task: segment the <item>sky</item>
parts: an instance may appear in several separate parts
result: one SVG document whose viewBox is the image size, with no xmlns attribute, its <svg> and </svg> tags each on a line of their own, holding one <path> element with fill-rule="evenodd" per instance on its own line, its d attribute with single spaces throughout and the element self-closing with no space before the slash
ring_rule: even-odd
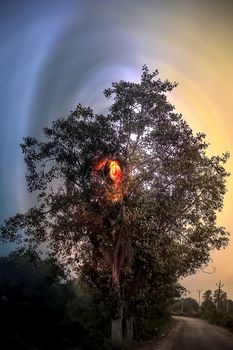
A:
<svg viewBox="0 0 233 350">
<path fill-rule="evenodd" d="M 161 79 L 179 82 L 178 86 L 168 98 L 176 107 L 177 112 L 181 113 L 194 132 L 204 132 L 209 143 L 209 155 L 214 155 L 229 151 L 232 156 L 227 165 L 227 170 L 233 173 L 233 40 L 233 2 L 225 0 L 168 0 L 54 0 L 26 1 L 0 0 L 0 41 L 1 45 L 0 66 L 0 100 L 1 104 L 0 121 L 0 223 L 9 216 L 26 209 L 32 200 L 26 191 L 24 162 L 19 144 L 25 136 L 41 137 L 43 128 L 56 119 L 69 114 L 79 102 L 93 108 L 96 113 L 104 112 L 109 105 L 101 92 L 116 80 L 139 81 L 143 64 L 147 65 L 151 70 L 159 69 Z M 197 274 L 182 280 L 182 284 L 191 292 L 187 295 L 198 298 L 197 290 L 215 289 L 217 281 L 221 280 L 229 297 L 233 299 L 233 238 L 230 238 L 230 244 L 226 249 L 212 253 L 212 263 Z M 228 191 L 225 198 L 223 211 L 218 215 L 218 224 L 225 226 L 228 232 L 233 233 L 233 217 L 231 207 L 233 199 L 233 174 L 227 182 Z M 9 246 L 0 246 L 0 254 L 6 254 L 9 250 Z"/>
</svg>

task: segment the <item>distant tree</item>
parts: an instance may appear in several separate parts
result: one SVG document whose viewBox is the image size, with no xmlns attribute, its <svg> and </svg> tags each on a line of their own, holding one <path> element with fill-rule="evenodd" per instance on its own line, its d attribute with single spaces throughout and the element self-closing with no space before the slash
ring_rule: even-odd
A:
<svg viewBox="0 0 233 350">
<path fill-rule="evenodd" d="M 198 312 L 199 308 L 198 302 L 193 298 L 192 298 L 188 297 L 190 298 L 185 298 L 184 301 L 184 310 L 187 310 L 188 313 L 193 313 Z"/>
<path fill-rule="evenodd" d="M 38 193 L 37 205 L 23 214 L 19 213 L 8 219 L 1 228 L 2 240 L 23 241 L 32 249 L 43 242 L 47 244 L 52 255 L 68 266 L 73 264 L 81 273 L 86 269 L 92 270 L 88 278 L 95 288 L 110 291 L 112 310 L 112 341 L 115 346 L 120 346 L 122 339 L 122 324 L 123 310 L 130 326 L 135 303 L 128 303 L 130 297 L 135 300 L 150 300 L 152 292 L 157 293 L 162 285 L 164 293 L 180 278 L 194 272 L 209 260 L 211 249 L 224 247 L 228 241 L 225 229 L 216 225 L 216 212 L 222 209 L 227 173 L 223 166 L 228 157 L 227 153 L 220 156 L 207 156 L 206 151 L 208 146 L 202 133 L 195 135 L 180 114 L 174 113 L 174 107 L 168 102 L 166 94 L 177 85 L 157 78 L 158 71 L 151 73 L 144 65 L 140 83 L 133 83 L 122 81 L 112 84 L 104 93 L 107 98 L 115 97 L 108 116 L 97 115 L 89 108 L 85 108 L 80 105 L 67 117 L 53 122 L 52 126 L 44 129 L 44 140 L 40 141 L 32 137 L 25 138 L 22 147 L 27 167 L 26 179 L 29 191 Z"/>
<path fill-rule="evenodd" d="M 202 299 L 203 297 L 203 301 L 201 305 L 201 308 L 204 313 L 205 314 L 209 313 L 215 310 L 216 308 L 216 307 L 213 300 L 213 295 L 211 290 L 206 290 L 203 294 Z"/>
<path fill-rule="evenodd" d="M 190 314 L 194 314 L 198 312 L 199 308 L 198 302 L 193 298 L 189 297 L 190 298 L 184 298 L 181 300 L 176 301 L 176 302 L 172 307 L 172 311 L 180 313 L 181 312 L 189 313 Z"/>
<path fill-rule="evenodd" d="M 224 292 L 222 288 L 219 288 L 215 290 L 213 294 L 213 300 L 215 304 L 218 311 L 226 311 L 227 305 L 227 294 L 228 293 Z"/>
<path fill-rule="evenodd" d="M 212 291 L 208 289 L 208 290 L 205 291 L 202 296 L 203 302 L 213 302 L 213 298 Z"/>
</svg>

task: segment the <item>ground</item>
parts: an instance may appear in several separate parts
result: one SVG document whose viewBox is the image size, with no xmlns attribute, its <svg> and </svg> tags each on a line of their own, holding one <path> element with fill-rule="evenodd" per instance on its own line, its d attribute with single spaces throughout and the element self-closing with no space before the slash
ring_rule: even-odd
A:
<svg viewBox="0 0 233 350">
<path fill-rule="evenodd" d="M 133 349 L 136 350 L 233 350 L 233 334 L 229 331 L 221 327 L 214 325 L 210 324 L 206 321 L 198 318 L 180 317 L 174 316 L 172 322 L 169 327 L 165 328 L 163 333 L 158 337 L 151 341 L 140 344 Z"/>
</svg>

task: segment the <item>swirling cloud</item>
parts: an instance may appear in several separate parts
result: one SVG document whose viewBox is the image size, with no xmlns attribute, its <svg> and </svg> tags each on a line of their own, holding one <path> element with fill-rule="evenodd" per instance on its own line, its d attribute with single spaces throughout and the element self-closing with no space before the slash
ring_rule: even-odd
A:
<svg viewBox="0 0 233 350">
<path fill-rule="evenodd" d="M 232 20 L 232 1 L 222 1 L 144 0 L 115 1 L 111 0 L 46 1 L 34 2 L 23 0 L 19 2 L 3 0 L 0 6 L 0 25 L 1 53 L 0 57 L 1 77 L 0 89 L 1 103 L 0 155 L 1 169 L 0 177 L 1 219 L 28 206 L 31 199 L 27 197 L 24 176 L 25 170 L 19 145 L 23 136 L 32 135 L 40 137 L 43 128 L 53 120 L 69 113 L 78 102 L 89 105 L 97 112 L 106 112 L 108 103 L 101 92 L 113 82 L 122 79 L 133 81 L 139 81 L 141 68 L 145 62 L 152 70 L 158 68 L 162 78 L 180 82 L 178 88 L 171 94 L 170 99 L 195 131 L 204 131 L 211 144 L 210 153 L 219 153 L 233 150 L 232 132 L 232 110 L 233 48 L 231 44 L 233 31 Z M 224 213 L 219 217 L 219 221 L 229 229 L 233 229 L 231 206 L 233 195 L 233 179 L 228 183 L 229 191 L 226 197 Z M 229 263 L 232 247 L 230 246 L 225 263 Z M 222 268 L 220 257 L 216 256 L 216 263 Z M 233 169 L 232 160 L 228 166 L 231 172 Z M 233 270 L 228 273 L 233 275 Z"/>
</svg>

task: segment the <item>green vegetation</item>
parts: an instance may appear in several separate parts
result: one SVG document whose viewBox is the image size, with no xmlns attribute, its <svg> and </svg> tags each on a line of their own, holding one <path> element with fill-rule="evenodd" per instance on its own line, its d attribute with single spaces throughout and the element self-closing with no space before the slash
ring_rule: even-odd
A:
<svg viewBox="0 0 233 350">
<path fill-rule="evenodd" d="M 220 283 L 217 288 L 213 293 L 211 290 L 207 290 L 203 293 L 202 298 L 202 302 L 200 306 L 196 300 L 192 298 L 184 298 L 175 300 L 171 307 L 171 312 L 176 315 L 179 315 L 195 317 L 200 317 L 205 319 L 212 323 L 225 327 L 230 328 L 233 332 L 233 301 L 227 298 L 227 293 L 222 289 Z"/>
<path fill-rule="evenodd" d="M 203 294 L 203 301 L 201 305 L 201 316 L 211 322 L 219 325 L 225 327 L 229 328 L 233 330 L 233 301 L 227 298 L 227 293 L 222 290 L 219 285 L 219 288 L 214 291 L 208 290 Z"/>
<path fill-rule="evenodd" d="M 172 305 L 171 310 L 173 312 L 176 314 L 185 315 L 190 315 L 195 316 L 199 314 L 199 307 L 198 303 L 195 299 L 191 298 L 183 298 L 179 300 L 178 300 Z"/>
<path fill-rule="evenodd" d="M 122 81 L 113 84 L 103 94 L 113 102 L 106 116 L 94 114 L 91 108 L 79 105 L 69 116 L 57 120 L 44 129 L 43 141 L 30 137 L 25 137 L 22 147 L 27 168 L 26 178 L 29 192 L 35 193 L 37 197 L 36 205 L 25 213 L 19 213 L 5 221 L 0 230 L 2 242 L 13 241 L 22 244 L 27 251 L 35 252 L 45 243 L 50 259 L 57 262 L 65 271 L 76 275 L 86 289 L 88 296 L 77 294 L 77 301 L 70 310 L 70 316 L 95 314 L 97 304 L 105 310 L 102 322 L 109 321 L 105 336 L 111 336 L 113 348 L 121 347 L 123 337 L 128 341 L 150 336 L 158 319 L 164 319 L 170 302 L 179 292 L 178 279 L 194 272 L 209 260 L 210 251 L 215 248 L 220 249 L 228 244 L 227 232 L 216 224 L 216 212 L 222 209 L 227 173 L 223 167 L 229 155 L 207 157 L 206 151 L 208 146 L 202 133 L 195 135 L 180 114 L 175 113 L 173 106 L 168 102 L 167 95 L 177 85 L 159 79 L 157 71 L 151 73 L 144 65 L 140 84 Z M 111 159 L 120 166 L 122 176 L 116 183 L 110 175 Z M 79 304 L 80 297 L 86 307 L 84 311 Z M 88 327 L 95 330 L 95 319 Z"/>
</svg>

